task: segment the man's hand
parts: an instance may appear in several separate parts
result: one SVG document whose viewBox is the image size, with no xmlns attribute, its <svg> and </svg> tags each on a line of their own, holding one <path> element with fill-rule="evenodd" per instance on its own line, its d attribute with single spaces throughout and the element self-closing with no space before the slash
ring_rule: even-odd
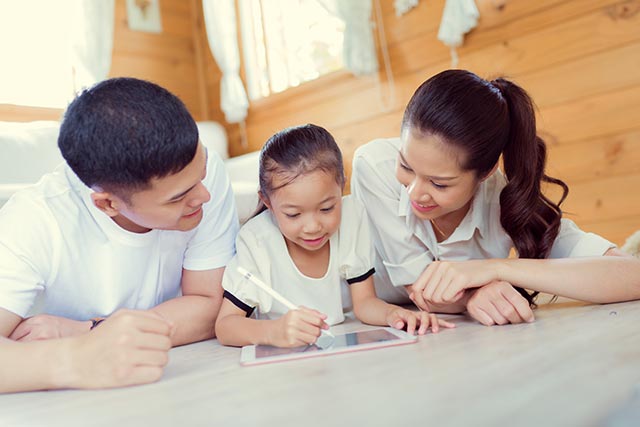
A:
<svg viewBox="0 0 640 427">
<path fill-rule="evenodd" d="M 147 311 L 119 310 L 103 322 L 89 333 L 74 338 L 69 350 L 69 355 L 64 359 L 67 364 L 59 373 L 59 379 L 65 387 L 84 388 L 97 388 L 118 387 L 157 381 L 162 375 L 164 366 L 168 363 L 168 352 L 172 346 L 170 336 L 174 329 L 172 324 L 153 312 Z"/>
<path fill-rule="evenodd" d="M 78 321 L 51 315 L 43 314 L 24 319 L 14 330 L 8 338 L 18 341 L 29 341 L 68 337 L 82 334 L 88 332 L 91 326 L 91 321 Z"/>
<path fill-rule="evenodd" d="M 527 300 L 509 283 L 502 281 L 497 281 L 484 286 L 474 291 L 467 304 L 467 310 L 470 316 L 484 325 L 488 326 L 495 325 L 514 324 L 526 322 L 532 322 L 535 320 L 533 312 Z"/>
</svg>

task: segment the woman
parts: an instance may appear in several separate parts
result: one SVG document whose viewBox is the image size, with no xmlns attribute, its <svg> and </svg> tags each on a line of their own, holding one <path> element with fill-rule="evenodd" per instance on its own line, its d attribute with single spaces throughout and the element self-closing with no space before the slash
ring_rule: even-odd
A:
<svg viewBox="0 0 640 427">
<path fill-rule="evenodd" d="M 503 78 L 487 81 L 468 71 L 448 70 L 434 76 L 422 84 L 414 94 L 405 111 L 400 139 L 376 140 L 360 148 L 354 157 L 352 191 L 365 205 L 374 227 L 374 241 L 378 258 L 376 284 L 379 295 L 395 301 L 409 297 L 421 308 L 429 311 L 460 312 L 467 309 L 471 316 L 486 325 L 534 321 L 530 305 L 538 291 L 594 302 L 614 302 L 640 298 L 640 262 L 624 255 L 611 243 L 599 236 L 581 231 L 571 220 L 563 219 L 560 205 L 569 191 L 565 183 L 545 174 L 546 145 L 536 133 L 535 113 L 531 99 L 522 88 Z M 542 195 L 541 182 L 558 185 L 562 190 L 561 200 L 557 203 Z M 502 155 L 504 175 L 497 169 Z M 513 248 L 519 259 L 508 259 Z M 515 286 L 537 291 L 531 295 Z"/>
</svg>

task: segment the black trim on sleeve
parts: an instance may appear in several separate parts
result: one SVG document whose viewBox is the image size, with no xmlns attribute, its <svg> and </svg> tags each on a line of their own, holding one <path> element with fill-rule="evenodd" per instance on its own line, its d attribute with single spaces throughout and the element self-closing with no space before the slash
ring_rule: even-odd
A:
<svg viewBox="0 0 640 427">
<path fill-rule="evenodd" d="M 375 268 L 371 268 L 371 269 L 362 275 L 354 278 L 348 279 L 346 280 L 349 285 L 360 282 L 365 280 L 375 273 Z"/>
<path fill-rule="evenodd" d="M 229 300 L 231 302 L 237 307 L 245 312 L 246 312 L 246 317 L 250 317 L 255 309 L 255 307 L 251 307 L 243 302 L 232 294 L 226 290 L 224 290 L 223 296 Z"/>
</svg>

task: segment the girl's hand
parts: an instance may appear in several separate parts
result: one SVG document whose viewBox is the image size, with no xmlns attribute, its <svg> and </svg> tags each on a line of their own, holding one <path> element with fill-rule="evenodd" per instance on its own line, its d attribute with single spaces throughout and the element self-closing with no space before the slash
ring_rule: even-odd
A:
<svg viewBox="0 0 640 427">
<path fill-rule="evenodd" d="M 533 312 L 527 300 L 509 283 L 502 281 L 495 281 L 476 290 L 467 303 L 467 310 L 470 316 L 484 325 L 489 326 L 494 325 L 514 324 L 526 322 L 532 322 L 535 320 Z"/>
<path fill-rule="evenodd" d="M 424 311 L 419 311 L 417 312 L 394 306 L 387 315 L 387 321 L 388 325 L 396 329 L 404 329 L 406 324 L 406 330 L 408 334 L 413 335 L 416 331 L 416 326 L 420 326 L 417 330 L 417 335 L 425 335 L 431 325 L 432 333 L 438 333 L 440 327 L 455 328 L 455 324 L 437 318 L 435 314 Z"/>
<path fill-rule="evenodd" d="M 296 347 L 315 343 L 320 334 L 320 329 L 329 329 L 329 327 L 325 322 L 327 315 L 315 310 L 304 307 L 300 307 L 299 309 L 290 311 L 276 321 L 276 332 L 273 339 L 273 345 L 279 347 Z"/>
<path fill-rule="evenodd" d="M 436 261 L 431 263 L 412 286 L 412 293 L 411 297 L 419 307 L 426 307 L 427 303 L 442 304 L 453 303 L 462 298 L 465 289 L 479 287 L 498 279 L 497 275 L 494 270 L 493 260 L 470 260 L 458 262 Z"/>
</svg>

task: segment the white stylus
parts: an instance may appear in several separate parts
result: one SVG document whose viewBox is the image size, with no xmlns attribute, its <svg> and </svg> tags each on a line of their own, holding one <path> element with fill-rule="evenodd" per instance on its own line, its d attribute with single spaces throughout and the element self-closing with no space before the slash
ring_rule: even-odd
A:
<svg viewBox="0 0 640 427">
<path fill-rule="evenodd" d="M 299 307 L 294 304 L 251 273 L 242 267 L 238 267 L 237 270 L 239 273 L 253 284 L 264 291 L 291 310 L 297 310 Z M 321 335 L 317 340 L 315 344 L 319 347 L 323 349 L 330 347 L 333 343 L 335 337 L 329 330 L 321 329 Z"/>
</svg>

